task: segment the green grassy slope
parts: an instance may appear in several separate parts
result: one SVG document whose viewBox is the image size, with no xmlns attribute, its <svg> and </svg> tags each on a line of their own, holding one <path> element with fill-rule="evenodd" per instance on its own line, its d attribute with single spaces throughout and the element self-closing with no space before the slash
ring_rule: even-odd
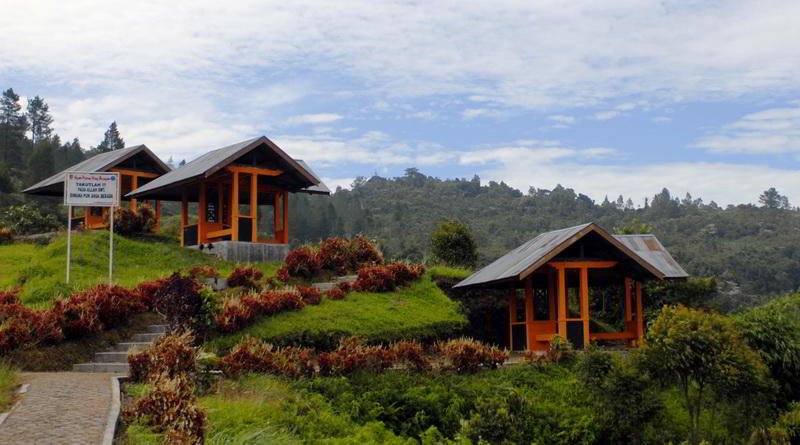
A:
<svg viewBox="0 0 800 445">
<path fill-rule="evenodd" d="M 294 344 L 318 346 L 338 337 L 348 335 L 358 335 L 370 340 L 389 341 L 404 338 L 428 338 L 454 331 L 465 322 L 464 316 L 457 311 L 457 303 L 449 299 L 432 281 L 427 273 L 420 281 L 391 293 L 368 293 L 356 292 L 349 294 L 344 300 L 332 301 L 325 298 L 319 306 L 308 306 L 297 312 L 287 312 L 261 319 L 256 323 L 237 333 L 220 337 L 210 342 L 209 347 L 214 350 L 227 350 L 246 336 L 261 338 L 279 345 Z"/>
<path fill-rule="evenodd" d="M 54 300 L 75 290 L 108 281 L 108 231 L 91 231 L 72 234 L 72 260 L 70 286 L 65 285 L 66 248 L 67 244 L 66 234 L 59 236 L 49 244 L 42 247 L 31 244 L 13 244 L 0 246 L 0 288 L 19 286 L 23 288 L 22 297 L 24 303 L 31 306 L 44 307 Z M 163 277 L 177 270 L 182 270 L 198 265 L 215 265 L 223 276 L 228 274 L 236 265 L 194 250 L 167 245 L 163 241 L 131 239 L 114 235 L 114 283 L 131 287 L 142 281 Z M 261 263 L 253 265 L 268 274 L 273 274 L 278 267 L 278 263 Z"/>
</svg>

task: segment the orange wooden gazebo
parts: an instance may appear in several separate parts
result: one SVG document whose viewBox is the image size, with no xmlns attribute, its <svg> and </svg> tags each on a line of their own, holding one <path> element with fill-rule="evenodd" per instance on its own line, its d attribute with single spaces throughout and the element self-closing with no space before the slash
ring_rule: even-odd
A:
<svg viewBox="0 0 800 445">
<path fill-rule="evenodd" d="M 262 136 L 208 152 L 200 157 L 128 194 L 130 199 L 151 199 L 181 201 L 181 245 L 186 247 L 224 241 L 277 244 L 289 244 L 288 213 L 289 193 L 330 194 L 329 190 L 303 161 L 293 159 L 266 137 Z"/>
<path fill-rule="evenodd" d="M 87 172 L 116 172 L 120 174 L 121 200 L 121 206 L 136 209 L 138 201 L 124 196 L 129 193 L 172 170 L 163 162 L 145 145 L 138 145 L 95 155 L 82 162 L 72 166 L 24 190 L 23 193 L 38 195 L 63 197 L 64 175 L 66 171 Z M 73 207 L 72 222 L 73 227 L 82 226 L 89 229 L 99 229 L 108 227 L 108 208 L 100 207 Z M 147 203 L 155 210 L 157 225 L 160 218 L 161 201 L 155 200 Z"/>
<path fill-rule="evenodd" d="M 545 351 L 553 337 L 557 335 L 568 340 L 577 347 L 583 347 L 591 341 L 626 341 L 630 343 L 643 337 L 644 327 L 642 282 L 655 279 L 680 279 L 689 276 L 653 235 L 611 235 L 593 222 L 579 226 L 543 233 L 473 274 L 454 287 L 465 289 L 508 289 L 510 293 L 508 307 L 508 342 L 513 350 Z"/>
</svg>

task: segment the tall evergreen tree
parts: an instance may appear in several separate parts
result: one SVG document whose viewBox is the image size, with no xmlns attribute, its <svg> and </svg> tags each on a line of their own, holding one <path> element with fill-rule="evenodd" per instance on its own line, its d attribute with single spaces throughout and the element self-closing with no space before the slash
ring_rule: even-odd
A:
<svg viewBox="0 0 800 445">
<path fill-rule="evenodd" d="M 763 207 L 769 208 L 784 209 L 789 209 L 790 205 L 787 196 L 782 195 L 773 187 L 772 187 L 762 193 L 759 197 L 759 201 Z"/>
<path fill-rule="evenodd" d="M 53 120 L 49 112 L 49 106 L 44 100 L 44 99 L 37 95 L 33 99 L 29 99 L 27 109 L 27 118 L 30 123 L 30 128 L 32 136 L 32 140 L 34 145 L 43 138 L 48 138 L 52 133 L 51 125 Z"/>
<path fill-rule="evenodd" d="M 26 183 L 33 184 L 50 176 L 55 173 L 55 154 L 60 148 L 60 138 L 56 134 L 55 136 L 38 140 L 34 147 L 29 160 L 29 173 L 25 179 Z"/>
<path fill-rule="evenodd" d="M 94 150 L 99 153 L 104 153 L 124 148 L 125 146 L 124 141 L 120 135 L 116 122 L 115 120 L 110 125 L 107 131 L 105 132 L 103 141 Z"/>
<path fill-rule="evenodd" d="M 24 150 L 25 133 L 28 127 L 26 116 L 21 112 L 20 97 L 10 88 L 3 92 L 0 98 L 0 161 L 4 162 L 8 168 L 24 168 L 25 155 Z"/>
</svg>

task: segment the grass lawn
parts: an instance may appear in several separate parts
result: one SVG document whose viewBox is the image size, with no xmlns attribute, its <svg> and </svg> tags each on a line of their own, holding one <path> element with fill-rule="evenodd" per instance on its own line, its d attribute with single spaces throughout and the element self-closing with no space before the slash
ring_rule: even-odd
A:
<svg viewBox="0 0 800 445">
<path fill-rule="evenodd" d="M 14 367 L 5 361 L 0 361 L 0 413 L 8 411 L 13 401 L 14 391 L 18 383 L 18 378 Z"/>
<path fill-rule="evenodd" d="M 0 288 L 19 286 L 23 288 L 22 299 L 26 305 L 43 308 L 48 306 L 52 301 L 75 290 L 106 282 L 108 271 L 108 231 L 103 231 L 74 232 L 72 239 L 72 261 L 70 286 L 65 285 L 66 249 L 67 242 L 66 234 L 59 236 L 46 246 L 37 246 L 33 244 L 13 244 L 0 246 Z M 178 270 L 184 270 L 197 265 L 215 265 L 224 277 L 237 265 L 188 248 L 182 248 L 167 244 L 155 237 L 148 239 L 133 239 L 114 235 L 114 282 L 121 285 L 131 287 L 143 281 L 159 278 Z M 268 276 L 274 274 L 280 263 L 253 263 Z"/>
<path fill-rule="evenodd" d="M 424 339 L 444 334 L 443 330 L 453 331 L 465 324 L 465 317 L 457 311 L 457 303 L 451 300 L 432 282 L 430 274 L 426 274 L 421 280 L 390 293 L 370 293 L 354 292 L 347 295 L 345 299 L 336 301 L 325 299 L 318 306 L 307 306 L 296 312 L 285 312 L 274 316 L 261 318 L 254 324 L 236 333 L 214 339 L 207 346 L 213 350 L 228 350 L 246 336 L 257 337 L 280 345 L 290 343 L 295 340 L 302 344 L 304 338 L 317 338 L 331 336 L 357 335 L 369 340 L 389 341 L 404 338 L 415 338 Z"/>
<path fill-rule="evenodd" d="M 438 277 L 462 280 L 466 278 L 472 274 L 472 271 L 467 269 L 451 267 L 443 266 L 434 266 L 429 269 L 431 274 L 434 278 Z"/>
</svg>

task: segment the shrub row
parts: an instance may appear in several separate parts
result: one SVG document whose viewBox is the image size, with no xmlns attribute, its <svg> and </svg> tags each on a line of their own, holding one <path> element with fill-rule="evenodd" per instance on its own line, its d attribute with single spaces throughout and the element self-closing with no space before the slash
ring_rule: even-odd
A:
<svg viewBox="0 0 800 445">
<path fill-rule="evenodd" d="M 228 285 L 231 287 L 244 287 L 253 289 L 258 287 L 257 282 L 263 278 L 263 274 L 261 271 L 251 267 L 237 267 L 232 272 L 227 279 Z"/>
<path fill-rule="evenodd" d="M 278 270 L 278 277 L 286 282 L 291 278 L 310 279 L 315 277 L 323 270 L 340 275 L 356 271 L 363 267 L 383 264 L 383 257 L 377 245 L 361 234 L 351 239 L 337 238 L 331 238 L 321 241 L 317 247 L 303 247 L 289 252 L 285 261 L 285 266 Z"/>
<path fill-rule="evenodd" d="M 139 293 L 117 286 L 101 284 L 73 294 L 69 299 L 56 301 L 52 309 L 41 311 L 37 311 L 27 308 L 20 303 L 17 290 L 0 293 L 0 354 L 29 345 L 54 342 L 64 339 L 74 339 L 110 328 L 127 319 L 130 315 L 147 310 L 151 307 L 151 300 Z"/>
<path fill-rule="evenodd" d="M 130 376 L 133 381 L 140 382 L 148 381 L 153 376 L 164 373 L 171 379 L 180 374 L 193 373 L 195 369 L 196 350 L 192 347 L 193 339 L 188 331 L 183 333 L 164 336 L 159 339 L 149 348 L 141 352 L 130 354 L 128 358 L 130 369 Z"/>
<path fill-rule="evenodd" d="M 334 288 L 327 290 L 326 295 L 329 299 L 336 300 L 343 299 L 350 291 L 375 292 L 386 292 L 395 290 L 398 287 L 404 286 L 417 279 L 421 278 L 425 271 L 424 266 L 418 264 L 396 263 L 386 265 L 370 266 L 359 269 L 357 280 L 352 283 L 344 282 L 337 284 Z"/>
<path fill-rule="evenodd" d="M 216 328 L 222 332 L 232 332 L 240 329 L 253 321 L 256 317 L 275 314 L 289 310 L 300 310 L 306 303 L 299 291 L 264 291 L 263 292 L 246 295 L 239 298 L 226 300 L 220 313 L 216 315 Z"/>
<path fill-rule="evenodd" d="M 221 368 L 227 376 L 236 376 L 251 372 L 269 373 L 289 377 L 296 377 L 317 375 L 324 376 L 346 375 L 363 371 L 379 373 L 396 365 L 400 365 L 419 371 L 432 369 L 432 363 L 424 352 L 423 346 L 419 342 L 402 340 L 388 345 L 368 345 L 360 337 L 348 337 L 340 340 L 337 348 L 330 352 L 319 352 L 309 348 L 286 347 L 278 348 L 259 339 L 248 338 L 239 343 L 220 363 Z M 437 344 L 433 351 L 443 357 L 442 368 L 460 373 L 471 373 L 483 368 L 495 369 L 507 360 L 508 353 L 495 347 L 482 344 L 466 337 Z"/>
</svg>

